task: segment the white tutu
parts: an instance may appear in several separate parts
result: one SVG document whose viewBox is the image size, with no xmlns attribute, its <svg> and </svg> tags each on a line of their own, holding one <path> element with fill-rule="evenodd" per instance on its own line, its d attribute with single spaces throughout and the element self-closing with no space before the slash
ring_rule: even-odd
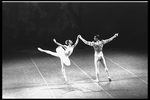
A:
<svg viewBox="0 0 150 100">
<path fill-rule="evenodd" d="M 60 59 L 65 65 L 70 66 L 70 62 L 69 58 L 65 55 L 65 50 L 60 46 L 56 48 L 56 51 L 60 58 Z"/>
</svg>

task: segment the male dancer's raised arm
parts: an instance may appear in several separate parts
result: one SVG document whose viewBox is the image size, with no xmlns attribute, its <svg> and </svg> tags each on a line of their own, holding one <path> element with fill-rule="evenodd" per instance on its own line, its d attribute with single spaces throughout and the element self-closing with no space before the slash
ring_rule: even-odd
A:
<svg viewBox="0 0 150 100">
<path fill-rule="evenodd" d="M 79 35 L 79 38 L 86 44 L 90 46 L 93 46 L 94 43 L 86 40 L 84 38 L 83 39 L 81 35 Z"/>
<path fill-rule="evenodd" d="M 105 44 L 111 41 L 118 36 L 119 33 L 116 33 L 115 35 L 108 39 L 102 40 L 104 43 Z"/>
</svg>

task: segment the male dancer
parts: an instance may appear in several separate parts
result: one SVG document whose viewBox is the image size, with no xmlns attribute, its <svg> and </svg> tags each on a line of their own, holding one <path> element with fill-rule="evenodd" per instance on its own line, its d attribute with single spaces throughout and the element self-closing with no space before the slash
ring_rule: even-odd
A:
<svg viewBox="0 0 150 100">
<path fill-rule="evenodd" d="M 105 58 L 104 58 L 102 50 L 104 45 L 105 44 L 111 41 L 116 37 L 118 36 L 118 33 L 117 33 L 112 37 L 108 39 L 99 41 L 101 40 L 99 40 L 99 35 L 95 35 L 94 37 L 94 41 L 90 42 L 91 41 L 87 41 L 80 36 L 82 35 L 79 35 L 79 38 L 86 44 L 90 46 L 93 46 L 95 52 L 94 57 L 94 62 L 96 74 L 96 80 L 94 81 L 98 82 L 100 81 L 99 78 L 99 73 L 100 75 L 99 70 L 99 65 L 100 61 L 102 65 L 103 65 L 108 76 L 108 80 L 111 81 L 111 79 L 109 75 L 108 69 L 106 63 Z"/>
<path fill-rule="evenodd" d="M 68 66 L 72 65 L 71 64 L 69 58 L 69 57 L 73 52 L 74 49 L 78 43 L 79 39 L 78 37 L 79 37 L 78 35 L 75 43 L 73 46 L 73 42 L 71 40 L 67 40 L 65 41 L 65 45 L 63 45 L 59 43 L 54 39 L 52 40 L 59 46 L 56 48 L 56 52 L 53 52 L 48 50 L 44 50 L 40 48 L 38 48 L 39 51 L 47 53 L 52 55 L 56 57 L 59 57 L 61 62 L 62 69 L 61 69 L 64 76 L 66 83 L 67 81 L 67 79 L 65 69 L 65 65 Z"/>
</svg>

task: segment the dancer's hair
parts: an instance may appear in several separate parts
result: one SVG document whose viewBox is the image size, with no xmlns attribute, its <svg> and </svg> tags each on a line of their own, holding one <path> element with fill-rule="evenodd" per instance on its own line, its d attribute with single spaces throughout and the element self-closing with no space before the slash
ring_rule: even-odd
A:
<svg viewBox="0 0 150 100">
<path fill-rule="evenodd" d="M 65 43 L 67 45 L 71 44 L 72 46 L 73 42 L 70 40 L 66 40 Z"/>
<path fill-rule="evenodd" d="M 99 40 L 100 38 L 100 37 L 97 33 L 95 36 L 94 34 L 94 39 L 95 39 Z"/>
</svg>

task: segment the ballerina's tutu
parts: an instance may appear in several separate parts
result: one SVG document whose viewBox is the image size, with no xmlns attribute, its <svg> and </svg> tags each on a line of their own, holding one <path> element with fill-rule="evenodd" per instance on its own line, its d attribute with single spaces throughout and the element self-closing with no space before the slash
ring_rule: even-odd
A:
<svg viewBox="0 0 150 100">
<path fill-rule="evenodd" d="M 70 66 L 70 62 L 69 58 L 65 55 L 65 50 L 60 46 L 56 48 L 56 51 L 60 58 L 60 59 L 65 65 Z"/>
</svg>

